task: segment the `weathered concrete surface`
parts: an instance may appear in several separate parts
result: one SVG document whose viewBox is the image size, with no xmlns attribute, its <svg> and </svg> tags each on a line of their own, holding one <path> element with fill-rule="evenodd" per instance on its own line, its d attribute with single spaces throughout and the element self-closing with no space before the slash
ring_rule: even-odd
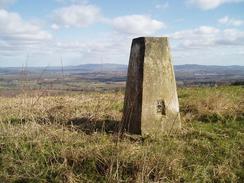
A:
<svg viewBox="0 0 244 183">
<path fill-rule="evenodd" d="M 151 37 L 142 37 L 133 40 L 131 50 L 126 88 L 123 117 L 122 119 L 123 129 L 128 132 L 134 134 L 141 134 L 162 132 L 170 132 L 180 128 L 181 124 L 179 112 L 179 107 L 174 71 L 171 61 L 170 48 L 169 50 L 168 39 L 165 37 L 159 37 L 155 38 Z"/>
</svg>

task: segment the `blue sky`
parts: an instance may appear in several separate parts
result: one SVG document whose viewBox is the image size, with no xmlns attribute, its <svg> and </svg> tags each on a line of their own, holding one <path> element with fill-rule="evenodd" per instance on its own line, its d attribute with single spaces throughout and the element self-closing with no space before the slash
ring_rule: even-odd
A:
<svg viewBox="0 0 244 183">
<path fill-rule="evenodd" d="M 128 64 L 131 41 L 133 38 L 141 36 L 169 36 L 174 64 L 234 65 L 244 65 L 244 0 L 125 0 L 121 1 L 109 0 L 7 0 L 0 0 L 0 67 L 11 66 L 46 66 L 77 65 L 89 63 L 111 63 Z"/>
</svg>

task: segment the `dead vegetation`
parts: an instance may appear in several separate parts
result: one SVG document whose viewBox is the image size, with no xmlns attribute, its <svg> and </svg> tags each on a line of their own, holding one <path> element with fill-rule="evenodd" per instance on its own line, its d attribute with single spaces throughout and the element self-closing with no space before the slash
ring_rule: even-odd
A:
<svg viewBox="0 0 244 183">
<path fill-rule="evenodd" d="M 126 136 L 119 138 L 115 128 L 120 121 L 123 107 L 123 93 L 68 93 L 64 95 L 51 96 L 38 94 L 34 95 L 20 95 L 8 98 L 0 96 L 0 182 L 69 182 L 156 182 L 243 182 L 244 178 L 243 168 L 244 136 L 243 119 L 244 109 L 243 105 L 244 99 L 244 87 L 222 87 L 218 88 L 187 88 L 179 89 L 179 94 L 183 123 L 183 128 L 180 133 L 173 136 L 159 134 L 150 137 L 130 138 Z"/>
<path fill-rule="evenodd" d="M 229 87 L 209 88 L 203 87 L 201 88 L 194 88 L 183 90 L 182 91 L 181 105 L 181 109 L 184 115 L 185 119 L 189 121 L 196 120 L 204 122 L 216 122 L 221 121 L 223 122 L 227 120 L 240 120 L 244 118 L 244 102 L 243 100 L 244 96 L 242 87 Z"/>
</svg>

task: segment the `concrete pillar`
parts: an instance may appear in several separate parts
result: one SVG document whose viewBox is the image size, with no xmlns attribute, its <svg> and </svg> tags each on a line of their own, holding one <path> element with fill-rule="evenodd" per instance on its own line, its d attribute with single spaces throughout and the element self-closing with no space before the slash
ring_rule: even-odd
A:
<svg viewBox="0 0 244 183">
<path fill-rule="evenodd" d="M 181 126 L 178 98 L 177 94 L 175 77 L 171 59 L 170 51 L 168 43 L 168 38 L 164 37 L 141 37 L 133 40 L 131 50 L 128 72 L 125 96 L 123 117 L 122 120 L 122 126 L 125 131 L 134 134 L 142 134 L 162 132 L 170 132 L 179 129 Z"/>
</svg>

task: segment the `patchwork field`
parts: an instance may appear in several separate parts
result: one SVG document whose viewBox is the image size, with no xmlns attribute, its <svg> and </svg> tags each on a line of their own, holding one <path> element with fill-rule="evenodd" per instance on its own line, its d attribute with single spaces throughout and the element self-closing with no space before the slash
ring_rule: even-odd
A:
<svg viewBox="0 0 244 183">
<path fill-rule="evenodd" d="M 153 134 L 141 137 L 137 136 L 125 135 L 119 138 L 118 129 L 122 114 L 123 104 L 123 92 L 71 92 L 51 93 L 46 91 L 38 90 L 31 92 L 21 91 L 14 95 L 0 95 L 0 182 L 34 183 L 39 182 L 62 182 L 66 183 L 83 182 L 187 182 L 244 182 L 244 87 L 238 86 L 223 86 L 221 87 L 201 87 L 179 88 L 178 90 L 183 128 L 178 134 Z"/>
</svg>

